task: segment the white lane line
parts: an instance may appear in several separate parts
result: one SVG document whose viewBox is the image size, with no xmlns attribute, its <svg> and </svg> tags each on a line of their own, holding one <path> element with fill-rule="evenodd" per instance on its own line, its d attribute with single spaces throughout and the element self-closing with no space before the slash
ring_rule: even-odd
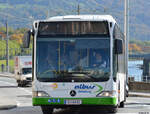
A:
<svg viewBox="0 0 150 114">
<path fill-rule="evenodd" d="M 32 94 L 32 92 L 24 88 L 17 87 L 20 89 L 30 94 Z"/>
<path fill-rule="evenodd" d="M 16 103 L 18 107 L 32 106 L 32 98 L 21 98 L 17 97 L 17 93 L 16 95 Z M 18 95 L 32 95 L 32 94 L 31 90 L 28 90 L 25 88 L 18 87 L 19 90 L 25 92 L 21 94 Z M 1 86 L 6 86 L 4 85 L 8 86 L 6 85 L 11 86 L 15 86 L 17 85 L 9 82 L 4 81 L 0 81 L 0 83 L 4 84 Z"/>
<path fill-rule="evenodd" d="M 18 108 L 19 107 L 32 106 L 32 98 L 30 101 L 30 98 L 26 98 L 28 99 L 24 98 L 21 99 L 17 97 L 17 102 L 16 100 L 17 104 Z M 26 88 L 23 88 L 19 87 L 17 88 L 25 92 L 27 96 L 28 95 L 32 95 L 32 93 L 29 89 L 28 91 Z"/>
<path fill-rule="evenodd" d="M 32 106 L 32 99 L 30 98 L 21 98 L 17 97 L 16 100 L 18 108 L 19 107 Z M 26 95 L 32 95 L 32 92 L 31 91 L 24 88 L 19 87 L 17 88 L 26 93 Z M 23 95 L 25 95 L 24 93 Z"/>
<path fill-rule="evenodd" d="M 8 85 L 15 86 L 17 85 L 9 82 L 1 81 L 0 82 L 0 83 L 4 83 Z M 27 90 L 24 88 L 17 87 L 20 89 L 30 94 L 32 94 L 32 92 L 28 90 Z"/>
<path fill-rule="evenodd" d="M 18 107 L 23 106 L 32 106 L 32 102 L 30 103 L 24 103 L 24 101 L 22 101 L 17 98 L 16 99 L 16 103 Z M 0 83 L 1 83 L 11 86 L 16 86 L 16 84 L 11 83 L 4 81 L 0 81 Z M 32 92 L 24 88 L 21 88 L 19 87 L 17 88 L 27 93 L 28 94 L 32 95 Z"/>
</svg>

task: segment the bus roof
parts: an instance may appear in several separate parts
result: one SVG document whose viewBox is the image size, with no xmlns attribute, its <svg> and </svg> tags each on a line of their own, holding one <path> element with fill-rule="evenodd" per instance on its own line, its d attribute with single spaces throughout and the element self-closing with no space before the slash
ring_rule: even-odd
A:
<svg viewBox="0 0 150 114">
<path fill-rule="evenodd" d="M 51 21 L 49 22 L 54 21 L 106 21 L 115 23 L 116 22 L 114 18 L 110 15 L 69 15 L 65 16 L 58 16 L 52 17 L 46 20 L 43 21 Z"/>
</svg>

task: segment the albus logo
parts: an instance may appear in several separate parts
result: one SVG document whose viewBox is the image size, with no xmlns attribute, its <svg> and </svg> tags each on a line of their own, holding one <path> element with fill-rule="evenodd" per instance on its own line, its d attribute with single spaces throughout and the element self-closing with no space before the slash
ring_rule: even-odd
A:
<svg viewBox="0 0 150 114">
<path fill-rule="evenodd" d="M 91 85 L 79 84 L 81 85 L 77 85 L 73 88 L 76 89 L 94 89 L 95 87 L 95 85 Z"/>
<path fill-rule="evenodd" d="M 79 84 L 81 85 L 77 85 L 73 88 L 76 90 L 78 90 L 78 93 L 97 93 L 102 91 L 103 89 L 103 87 L 97 84 L 89 85 L 83 84 Z M 93 90 L 94 90 L 94 91 L 93 92 Z M 96 91 L 95 92 L 95 90 L 96 90 Z"/>
</svg>

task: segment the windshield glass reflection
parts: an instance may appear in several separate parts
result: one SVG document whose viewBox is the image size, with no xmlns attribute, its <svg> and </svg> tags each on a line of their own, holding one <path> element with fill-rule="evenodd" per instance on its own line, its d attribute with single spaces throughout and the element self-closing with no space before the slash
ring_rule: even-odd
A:
<svg viewBox="0 0 150 114">
<path fill-rule="evenodd" d="M 58 80 L 65 81 L 72 81 L 70 80 L 74 79 L 77 81 L 96 81 L 107 80 L 109 79 L 110 71 L 110 54 L 109 39 L 82 39 L 54 40 L 49 40 L 49 39 L 45 41 L 42 39 L 37 42 L 37 78 L 42 81 L 60 81 Z"/>
</svg>

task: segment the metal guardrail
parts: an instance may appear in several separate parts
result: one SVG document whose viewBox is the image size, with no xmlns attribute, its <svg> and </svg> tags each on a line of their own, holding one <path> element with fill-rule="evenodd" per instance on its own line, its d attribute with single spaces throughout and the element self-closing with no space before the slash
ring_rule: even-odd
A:
<svg viewBox="0 0 150 114">
<path fill-rule="evenodd" d="M 150 83 L 150 76 L 143 76 L 142 79 L 143 82 Z"/>
<path fill-rule="evenodd" d="M 135 75 L 133 76 L 129 76 L 129 81 L 132 82 L 143 82 L 150 83 L 150 76 L 145 76 L 139 75 Z"/>
<path fill-rule="evenodd" d="M 142 82 L 142 76 L 140 75 L 130 75 L 129 78 L 130 81 L 135 82 Z"/>
</svg>

